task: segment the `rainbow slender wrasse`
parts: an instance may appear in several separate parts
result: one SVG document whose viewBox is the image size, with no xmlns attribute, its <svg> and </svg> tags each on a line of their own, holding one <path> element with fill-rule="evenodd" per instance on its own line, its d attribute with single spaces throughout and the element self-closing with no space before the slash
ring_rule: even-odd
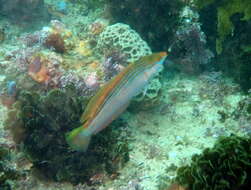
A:
<svg viewBox="0 0 251 190">
<path fill-rule="evenodd" d="M 69 145 L 74 149 L 80 151 L 86 151 L 88 147 L 91 137 L 99 132 L 111 123 L 115 119 L 126 109 L 129 104 L 131 99 L 140 93 L 146 86 L 151 79 L 162 70 L 164 61 L 165 61 L 167 54 L 166 52 L 159 52 L 161 53 L 156 53 L 143 57 L 134 63 L 129 64 L 128 66 L 112 79 L 100 89 L 97 93 L 89 102 L 81 118 L 81 122 L 83 125 L 79 127 L 74 129 L 66 135 L 66 139 Z"/>
</svg>

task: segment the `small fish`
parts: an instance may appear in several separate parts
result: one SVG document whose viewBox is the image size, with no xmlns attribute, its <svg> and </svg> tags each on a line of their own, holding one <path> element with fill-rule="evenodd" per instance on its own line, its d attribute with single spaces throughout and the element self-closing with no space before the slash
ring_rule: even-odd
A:
<svg viewBox="0 0 251 190">
<path fill-rule="evenodd" d="M 17 92 L 17 88 L 16 83 L 15 81 L 9 81 L 7 84 L 7 95 L 10 96 L 15 96 Z"/>
<path fill-rule="evenodd" d="M 91 99 L 86 108 L 80 120 L 84 124 L 79 127 L 74 129 L 70 132 L 66 134 L 66 139 L 69 145 L 75 150 L 82 151 L 86 151 L 88 147 L 91 137 L 99 132 L 111 123 L 115 119 L 129 106 L 130 100 L 141 92 L 151 79 L 163 69 L 163 64 L 166 58 L 167 54 L 166 52 L 159 52 L 161 53 L 156 53 L 143 57 L 134 63 L 129 65 L 99 90 L 95 96 Z"/>
<path fill-rule="evenodd" d="M 57 3 L 56 6 L 56 10 L 60 12 L 65 13 L 67 12 L 67 3 L 65 1 L 61 1 Z"/>
<path fill-rule="evenodd" d="M 17 85 L 15 81 L 9 81 L 6 86 L 6 93 L 0 93 L 0 103 L 8 108 L 11 108 L 13 104 L 14 104 L 16 100 L 17 90 Z"/>
</svg>

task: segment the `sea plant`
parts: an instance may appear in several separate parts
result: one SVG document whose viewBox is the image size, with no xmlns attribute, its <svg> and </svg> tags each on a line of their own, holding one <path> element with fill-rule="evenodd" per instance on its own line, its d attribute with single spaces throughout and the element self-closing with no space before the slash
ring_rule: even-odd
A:
<svg viewBox="0 0 251 190">
<path fill-rule="evenodd" d="M 18 97 L 15 106 L 16 111 L 9 115 L 10 118 L 6 121 L 15 120 L 19 120 L 20 122 L 5 123 L 10 128 L 23 128 L 21 133 L 16 134 L 24 137 L 18 138 L 21 144 L 20 149 L 32 163 L 35 168 L 48 178 L 57 181 L 68 181 L 75 184 L 82 182 L 88 182 L 91 177 L 99 173 L 110 174 L 114 174 L 129 158 L 128 153 L 127 138 L 122 135 L 121 131 L 125 124 L 122 120 L 117 120 L 108 128 L 94 137 L 87 152 L 77 152 L 70 149 L 65 140 L 65 133 L 82 124 L 79 120 L 87 101 L 84 97 L 79 97 L 74 87 L 67 86 L 64 90 L 54 89 L 45 94 L 39 94 L 35 92 L 21 91 Z"/>
<path fill-rule="evenodd" d="M 219 55 L 222 51 L 222 44 L 224 40 L 225 40 L 227 36 L 232 34 L 235 28 L 234 24 L 231 19 L 233 15 L 238 13 L 242 15 L 240 19 L 242 21 L 249 21 L 251 18 L 251 5 L 249 0 L 223 0 L 217 1 L 213 0 L 205 1 L 197 0 L 196 2 L 195 0 L 195 5 L 200 9 L 204 8 L 210 5 L 213 5 L 217 10 L 217 27 L 218 37 L 216 40 L 216 50 Z"/>
<path fill-rule="evenodd" d="M 177 170 L 177 176 L 175 179 L 176 182 L 184 186 L 189 190 L 242 190 L 249 189 L 251 180 L 251 138 L 232 135 L 228 137 L 220 137 L 212 148 L 206 148 L 201 154 L 197 154 L 192 157 L 192 161 L 190 165 L 185 166 L 181 167 Z"/>
<path fill-rule="evenodd" d="M 203 1 L 197 0 L 194 3 L 198 9 L 200 14 L 200 21 L 202 24 L 202 29 L 205 33 L 207 37 L 207 41 L 210 46 L 211 50 L 213 50 L 216 56 L 215 59 L 215 67 L 220 70 L 228 74 L 236 80 L 246 92 L 251 88 L 251 65 L 251 61 L 250 57 L 251 53 L 250 49 L 251 39 L 250 31 L 251 27 L 251 6 L 249 0 L 221 0 L 217 1 L 213 0 L 208 1 L 202 0 Z"/>
</svg>

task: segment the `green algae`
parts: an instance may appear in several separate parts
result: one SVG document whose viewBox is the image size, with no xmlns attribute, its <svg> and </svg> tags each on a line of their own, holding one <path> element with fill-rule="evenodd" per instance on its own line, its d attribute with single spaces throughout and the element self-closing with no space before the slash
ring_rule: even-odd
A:
<svg viewBox="0 0 251 190">
<path fill-rule="evenodd" d="M 210 5 L 213 5 L 217 10 L 217 30 L 218 36 L 216 40 L 216 53 L 221 54 L 223 50 L 222 45 L 227 36 L 232 35 L 235 29 L 234 23 L 231 21 L 232 16 L 238 13 L 242 15 L 242 16 L 239 21 L 249 21 L 251 18 L 251 5 L 249 0 L 219 0 L 221 1 L 209 0 L 210 1 L 205 0 L 199 1 L 201 0 L 197 0 L 196 2 L 195 0 L 195 4 L 198 9 L 202 9 Z"/>
<path fill-rule="evenodd" d="M 231 20 L 231 16 L 232 16 L 237 13 L 243 14 L 243 17 L 239 19 L 242 21 L 246 21 L 250 20 L 251 16 L 251 5 L 249 0 L 229 0 L 228 2 L 223 5 L 219 7 L 218 8 L 218 24 L 217 28 L 219 37 L 216 42 L 216 50 L 219 55 L 222 51 L 222 43 L 228 35 L 232 35 L 231 34 L 234 30 L 234 25 Z"/>
<path fill-rule="evenodd" d="M 198 155 L 194 155 L 192 158 L 192 163 L 188 166 L 184 166 L 179 168 L 177 172 L 177 176 L 175 181 L 187 187 L 191 190 L 201 190 L 199 189 L 210 190 L 223 189 L 225 190 L 240 189 L 244 190 L 250 188 L 250 182 L 251 174 L 250 176 L 251 166 L 251 139 L 249 138 L 233 135 L 228 137 L 220 137 L 215 144 L 213 148 L 208 148 L 204 150 L 202 154 Z"/>
<path fill-rule="evenodd" d="M 195 0 L 194 3 L 198 9 L 201 9 L 215 2 L 215 0 Z"/>
<path fill-rule="evenodd" d="M 81 125 L 79 119 L 84 109 L 87 102 L 84 97 L 79 97 L 73 87 L 68 87 L 63 90 L 56 89 L 52 90 L 45 94 L 39 94 L 35 92 L 23 91 L 20 92 L 15 108 L 17 113 L 9 115 L 14 120 L 22 120 L 21 125 L 11 127 L 16 127 L 23 128 L 23 136 L 21 142 L 23 145 L 21 151 L 25 153 L 27 157 L 36 169 L 44 176 L 55 181 L 67 181 L 76 184 L 85 182 L 89 182 L 90 178 L 98 173 L 109 174 L 115 173 L 129 160 L 127 140 L 127 137 L 121 135 L 122 127 L 127 124 L 120 120 L 115 121 L 110 127 L 93 137 L 91 143 L 87 152 L 77 152 L 70 149 L 65 140 L 65 134 L 77 126 Z"/>
</svg>

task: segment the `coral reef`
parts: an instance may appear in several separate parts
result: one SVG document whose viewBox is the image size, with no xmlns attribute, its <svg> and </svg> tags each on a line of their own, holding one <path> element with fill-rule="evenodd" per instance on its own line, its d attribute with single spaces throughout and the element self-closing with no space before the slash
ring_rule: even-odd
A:
<svg viewBox="0 0 251 190">
<path fill-rule="evenodd" d="M 19 142 L 23 144 L 20 150 L 25 152 L 26 156 L 39 171 L 48 178 L 58 181 L 69 181 L 75 184 L 82 182 L 89 182 L 94 175 L 101 173 L 108 176 L 114 174 L 129 159 L 128 155 L 127 136 L 120 134 L 122 129 L 126 124 L 122 121 L 113 122 L 112 127 L 97 135 L 93 140 L 87 153 L 82 153 L 71 151 L 65 141 L 65 133 L 75 127 L 81 125 L 79 119 L 84 107 L 83 98 L 77 96 L 76 92 L 73 87 L 68 87 L 63 90 L 50 90 L 47 95 L 43 96 L 36 93 L 32 93 L 24 91 L 21 91 L 14 109 L 17 110 L 11 113 L 8 120 L 13 122 L 6 122 L 6 127 L 10 129 L 16 128 L 16 131 L 22 129 L 23 132 L 15 135 L 20 135 Z M 112 130 L 116 126 L 116 130 Z"/>
<path fill-rule="evenodd" d="M 45 46 L 47 46 L 49 48 L 54 48 L 56 52 L 60 53 L 64 53 L 66 50 L 65 46 L 64 41 L 59 33 L 53 33 L 51 34 L 47 37 L 47 38 L 45 42 Z"/>
<path fill-rule="evenodd" d="M 99 86 L 102 75 L 102 70 L 101 65 L 98 60 L 94 59 L 88 45 L 88 42 L 81 40 L 74 35 L 70 30 L 66 29 L 64 24 L 56 20 L 52 20 L 49 27 L 45 27 L 41 30 L 33 33 L 28 33 L 21 36 L 18 42 L 25 45 L 25 47 L 19 48 L 6 53 L 5 58 L 6 62 L 8 63 L 5 72 L 8 76 L 0 85 L 3 86 L 3 92 L 6 91 L 5 85 L 12 80 L 17 82 L 18 89 L 35 90 L 43 92 L 53 88 L 63 88 L 68 85 L 71 84 L 75 86 L 79 94 L 89 96 L 95 92 Z M 85 59 L 84 61 L 82 60 L 84 55 Z"/>
<path fill-rule="evenodd" d="M 127 56 L 117 51 L 111 51 L 106 53 L 108 54 L 104 55 L 106 56 L 102 64 L 104 72 L 105 78 L 105 80 L 109 80 L 114 76 L 120 72 L 127 64 Z"/>
<path fill-rule="evenodd" d="M 195 11 L 190 9 L 189 7 L 185 7 L 182 12 L 180 19 L 180 24 L 175 33 L 173 43 L 170 48 L 171 53 L 170 54 L 169 59 L 173 61 L 176 68 L 184 73 L 191 74 L 198 74 L 202 72 L 205 68 L 209 69 L 209 64 L 213 55 L 213 54 L 207 47 L 205 34 L 201 30 L 200 24 L 198 21 L 199 15 Z"/>
<path fill-rule="evenodd" d="M 250 163 L 251 162 L 250 151 L 251 139 L 249 138 L 232 135 L 233 136 L 227 137 L 221 137 L 215 144 L 213 148 L 208 148 L 204 150 L 202 154 L 193 156 L 191 165 L 187 166 L 180 167 L 177 172 L 177 176 L 175 180 L 176 181 L 191 190 L 196 190 L 203 189 L 207 190 L 216 189 L 222 189 L 226 190 L 237 189 L 249 189 L 250 185 L 250 172 L 251 168 Z"/>
<path fill-rule="evenodd" d="M 238 130 L 242 133 L 246 135 L 251 136 L 251 94 L 249 93 L 245 98 L 240 101 L 239 101 L 238 105 L 234 111 L 233 111 L 232 115 L 234 116 L 235 120 L 238 120 L 239 126 Z"/>
<path fill-rule="evenodd" d="M 138 33 L 132 29 L 131 29 L 129 25 L 119 23 L 112 25 L 106 27 L 102 33 L 100 34 L 97 46 L 102 52 L 106 49 L 113 49 L 117 50 L 126 55 L 128 59 L 126 60 L 129 62 L 133 62 L 137 60 L 142 56 L 151 54 L 151 50 L 150 48 L 144 40 L 140 37 Z"/>
<path fill-rule="evenodd" d="M 167 50 L 171 43 L 174 34 L 179 24 L 179 14 L 184 4 L 181 0 L 173 1 L 160 0 L 156 1 L 152 0 L 147 0 L 143 3 L 139 0 L 129 0 L 122 2 L 118 0 L 106 0 L 109 6 L 112 17 L 116 22 L 120 22 L 128 24 L 139 33 L 142 37 L 150 46 L 154 51 L 160 51 Z"/>
<path fill-rule="evenodd" d="M 73 43 L 72 35 L 71 31 L 67 30 L 64 24 L 61 22 L 57 20 L 53 20 L 50 22 L 50 26 L 52 27 L 45 28 L 45 32 L 47 32 L 47 36 L 46 37 L 43 44 L 44 45 L 49 48 L 51 48 L 57 52 L 62 54 L 66 52 L 68 50 L 74 47 Z"/>
<path fill-rule="evenodd" d="M 50 78 L 49 76 L 49 72 L 47 68 L 48 66 L 48 62 L 43 56 L 39 55 L 33 55 L 35 56 L 31 57 L 28 70 L 28 75 L 34 80 L 40 83 L 46 83 L 48 82 Z"/>
<path fill-rule="evenodd" d="M 108 20 L 102 19 L 98 19 L 96 20 L 88 26 L 88 31 L 90 34 L 96 36 L 94 35 L 99 35 L 108 25 L 109 24 Z"/>
<path fill-rule="evenodd" d="M 244 94 L 236 81 L 249 93 L 251 72 L 250 61 L 251 46 L 249 6 L 246 0 L 160 0 L 156 1 L 150 0 L 141 1 L 137 0 L 10 0 L 0 0 L 0 101 L 4 104 L 0 106 L 0 160 L 2 147 L 7 147 L 8 153 L 14 151 L 15 158 L 13 161 L 9 153 L 0 162 L 0 190 L 4 182 L 4 188 L 19 190 L 28 189 L 67 190 L 71 189 L 100 190 L 179 190 L 190 189 L 174 180 L 177 174 L 177 169 L 190 163 L 192 155 L 199 154 L 206 148 L 211 147 L 219 136 L 227 136 L 231 134 L 246 135 L 251 136 L 251 103 L 250 94 Z M 149 83 L 144 92 L 135 97 L 127 110 L 105 130 L 94 136 L 89 149 L 86 153 L 72 151 L 65 141 L 65 134 L 82 124 L 79 119 L 89 99 L 96 91 L 133 61 L 148 53 L 155 51 L 169 51 L 164 70 Z M 208 158 L 204 169 L 213 173 L 221 169 L 227 171 L 229 163 L 223 159 L 223 164 L 212 169 Z M 197 166 L 202 155 L 196 155 L 191 167 L 196 164 L 196 174 L 203 174 Z M 219 147 L 216 153 L 210 148 L 208 152 L 215 153 L 212 157 L 216 160 L 218 152 L 224 153 Z M 238 146 L 235 150 L 241 152 L 236 156 L 242 156 L 242 146 L 235 142 Z M 226 73 L 235 78 L 235 81 L 226 77 Z M 210 177 L 206 176 L 204 182 L 210 182 Z M 235 154 L 226 157 L 231 161 Z M 21 173 L 24 164 L 26 173 Z M 24 157 L 16 160 L 20 153 Z M 240 7 L 232 8 L 240 2 Z M 47 18 L 52 18 L 52 22 L 47 22 Z M 227 178 L 230 174 L 225 174 L 222 178 Z M 196 180 L 200 180 L 200 176 L 195 175 Z"/>
<path fill-rule="evenodd" d="M 16 168 L 16 166 L 14 162 L 12 162 L 13 158 L 13 153 L 11 153 L 11 151 L 6 148 L 2 146 L 0 148 L 0 175 L 0 189 L 5 190 L 10 190 L 14 188 L 15 188 L 15 183 L 23 174 L 19 171 Z"/>
</svg>

